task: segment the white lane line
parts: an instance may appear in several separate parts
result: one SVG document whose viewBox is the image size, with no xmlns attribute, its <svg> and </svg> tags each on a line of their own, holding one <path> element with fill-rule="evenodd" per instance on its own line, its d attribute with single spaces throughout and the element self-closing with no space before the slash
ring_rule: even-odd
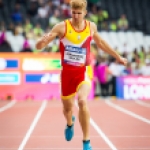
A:
<svg viewBox="0 0 150 150">
<path fill-rule="evenodd" d="M 16 102 L 14 99 L 13 101 L 12 101 L 6 105 L 0 108 L 0 113 L 12 107 Z"/>
<path fill-rule="evenodd" d="M 73 147 L 75 148 L 25 148 L 25 150 L 81 150 L 81 148 L 77 148 Z M 138 148 L 140 147 L 136 148 L 119 148 L 119 150 L 150 150 L 150 147 L 144 147 Z M 109 148 L 94 148 L 94 150 L 112 150 Z M 16 150 L 16 148 L 5 148 L 5 150 Z M 0 150 L 4 150 L 4 148 L 0 148 Z"/>
<path fill-rule="evenodd" d="M 73 147 L 75 148 L 25 148 L 25 150 L 81 150 L 81 148 L 77 148 Z M 94 150 L 112 150 L 109 148 L 94 148 Z M 7 148 L 4 150 L 11 150 L 15 150 L 17 149 L 11 148 Z M 3 150 L 5 149 L 2 149 L 0 147 L 0 150 Z M 141 150 L 142 150 L 142 149 L 141 148 Z M 143 150 L 144 150 L 144 149 L 143 148 Z"/>
<path fill-rule="evenodd" d="M 146 103 L 142 102 L 144 101 L 139 100 L 135 100 L 136 103 L 143 106 L 148 107 L 150 108 L 150 104 Z"/>
<path fill-rule="evenodd" d="M 90 123 L 93 127 L 103 139 L 111 149 L 112 150 L 117 150 L 117 149 L 108 138 L 105 134 L 94 121 L 91 117 L 90 119 Z M 75 104 L 79 110 L 77 103 L 76 101 Z M 94 147 L 94 149 L 95 149 L 95 148 Z"/>
<path fill-rule="evenodd" d="M 35 127 L 43 112 L 46 107 L 47 103 L 47 101 L 43 101 L 41 106 L 37 113 L 37 114 L 32 123 L 24 138 L 18 149 L 19 150 L 23 150 L 25 145 L 26 145 L 27 142 L 30 137 L 30 136 L 32 133 Z"/>
<path fill-rule="evenodd" d="M 145 135 L 141 136 L 123 136 L 125 135 L 121 136 L 122 135 L 118 136 L 115 136 L 107 135 L 107 137 L 114 138 L 150 138 L 150 136 L 143 136 Z M 42 138 L 40 139 L 45 138 L 64 138 L 64 136 L 32 136 L 32 138 Z M 22 138 L 22 136 L 0 136 L 0 138 Z M 90 135 L 91 138 L 100 138 L 100 136 L 99 135 L 93 136 Z M 74 136 L 74 138 L 82 138 L 82 136 Z"/>
<path fill-rule="evenodd" d="M 150 124 L 150 120 L 143 117 L 134 113 L 131 111 L 125 109 L 115 104 L 114 104 L 108 100 L 109 101 L 105 101 L 105 103 L 109 105 L 111 107 L 115 108 L 115 109 L 124 113 L 137 119 L 148 124 Z"/>
</svg>

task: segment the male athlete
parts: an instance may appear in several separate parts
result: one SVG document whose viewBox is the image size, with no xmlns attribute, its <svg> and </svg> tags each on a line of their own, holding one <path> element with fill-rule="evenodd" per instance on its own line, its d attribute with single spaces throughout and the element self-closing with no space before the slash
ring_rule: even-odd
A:
<svg viewBox="0 0 150 150">
<path fill-rule="evenodd" d="M 98 32 L 95 24 L 84 19 L 87 12 L 86 10 L 87 4 L 86 0 L 71 0 L 70 2 L 72 18 L 59 23 L 53 27 L 51 31 L 40 39 L 38 41 L 36 44 L 36 49 L 41 49 L 43 48 L 58 36 L 60 40 L 60 47 L 62 67 L 61 76 L 61 97 L 63 105 L 63 112 L 66 119 L 67 123 L 65 130 L 65 140 L 70 141 L 74 134 L 74 124 L 75 118 L 73 115 L 73 108 L 75 96 L 76 92 L 78 96 L 79 116 L 79 121 L 82 129 L 83 135 L 83 150 L 92 150 L 92 147 L 90 143 L 89 128 L 89 121 L 90 117 L 89 112 L 87 105 L 87 98 L 90 91 L 91 81 L 92 73 L 91 75 L 90 58 L 90 43 L 92 39 L 93 39 L 99 48 L 116 58 L 119 62 L 126 66 L 127 60 L 123 58 L 114 51 L 100 36 Z"/>
</svg>

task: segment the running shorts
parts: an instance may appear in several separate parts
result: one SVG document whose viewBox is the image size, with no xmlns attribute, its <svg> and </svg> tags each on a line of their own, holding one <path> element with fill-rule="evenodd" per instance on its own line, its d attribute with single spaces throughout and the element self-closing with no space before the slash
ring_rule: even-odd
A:
<svg viewBox="0 0 150 150">
<path fill-rule="evenodd" d="M 93 77 L 93 73 L 92 68 L 91 66 L 85 66 L 83 67 L 82 67 L 74 69 L 66 69 L 68 68 L 64 69 L 64 67 L 61 72 L 60 78 L 61 86 L 61 97 L 63 100 L 66 99 L 72 98 L 76 93 L 82 84 L 89 84 L 91 87 L 91 81 Z"/>
</svg>

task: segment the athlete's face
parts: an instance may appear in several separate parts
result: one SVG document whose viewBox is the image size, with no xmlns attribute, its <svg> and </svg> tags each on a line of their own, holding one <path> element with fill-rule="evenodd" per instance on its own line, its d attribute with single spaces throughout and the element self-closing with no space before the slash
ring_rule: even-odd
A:
<svg viewBox="0 0 150 150">
<path fill-rule="evenodd" d="M 81 22 L 84 18 L 86 14 L 86 10 L 82 9 L 73 9 L 71 10 L 72 18 L 75 22 Z"/>
</svg>

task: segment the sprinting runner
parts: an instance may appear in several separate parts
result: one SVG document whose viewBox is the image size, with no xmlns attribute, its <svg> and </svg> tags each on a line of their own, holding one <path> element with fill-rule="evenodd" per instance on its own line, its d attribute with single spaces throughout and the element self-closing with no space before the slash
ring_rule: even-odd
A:
<svg viewBox="0 0 150 150">
<path fill-rule="evenodd" d="M 92 147 L 90 143 L 89 127 L 90 123 L 89 124 L 90 116 L 87 104 L 87 100 L 91 85 L 92 71 L 90 65 L 90 43 L 92 39 L 93 39 L 99 48 L 116 58 L 119 62 L 126 66 L 127 60 L 123 58 L 112 49 L 100 36 L 97 30 L 97 26 L 92 22 L 85 20 L 85 16 L 87 12 L 86 8 L 87 6 L 87 0 L 71 0 L 70 2 L 72 18 L 59 23 L 53 27 L 51 31 L 39 39 L 36 45 L 37 50 L 43 48 L 58 36 L 60 40 L 61 62 L 62 62 L 61 81 L 61 85 L 62 95 L 61 95 L 63 106 L 63 112 L 66 119 L 67 123 L 65 130 L 65 137 L 67 141 L 71 140 L 74 134 L 74 124 L 75 118 L 73 115 L 73 111 L 74 101 L 76 92 L 78 96 L 79 116 L 79 121 L 82 129 L 83 135 L 83 150 L 92 150 Z"/>
</svg>

